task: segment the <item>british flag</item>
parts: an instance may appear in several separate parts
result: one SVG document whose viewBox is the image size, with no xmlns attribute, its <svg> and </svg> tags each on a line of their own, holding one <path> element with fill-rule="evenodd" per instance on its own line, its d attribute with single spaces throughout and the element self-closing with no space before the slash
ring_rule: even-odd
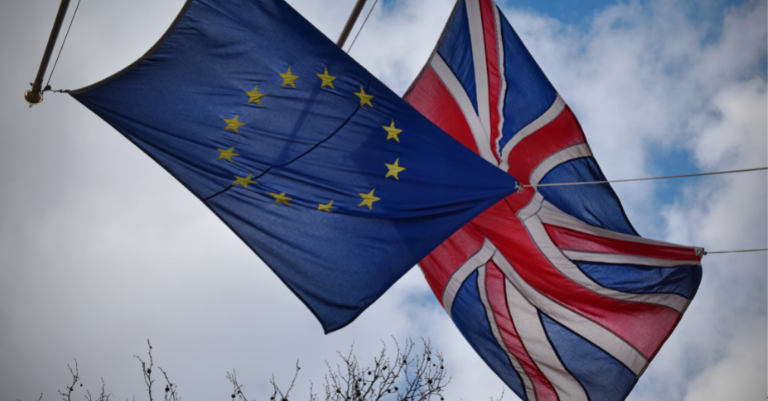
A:
<svg viewBox="0 0 768 401">
<path fill-rule="evenodd" d="M 538 186 L 544 184 L 605 180 L 573 112 L 554 89 L 493 0 L 459 0 L 427 65 L 405 95 L 405 99 L 438 126 L 469 148 L 519 181 L 521 191 L 506 198 L 462 228 L 419 263 L 431 288 L 466 339 L 490 367 L 523 400 L 624 400 L 678 323 L 700 285 L 703 249 L 641 238 L 633 228 L 610 185 Z"/>
</svg>

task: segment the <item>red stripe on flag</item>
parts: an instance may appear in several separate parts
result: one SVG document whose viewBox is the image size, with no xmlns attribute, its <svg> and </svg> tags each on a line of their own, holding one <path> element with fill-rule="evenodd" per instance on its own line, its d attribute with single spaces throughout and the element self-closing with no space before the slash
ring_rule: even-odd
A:
<svg viewBox="0 0 768 401">
<path fill-rule="evenodd" d="M 419 262 L 419 264 L 425 277 L 437 298 L 441 304 L 443 303 L 442 296 L 445 288 L 453 273 L 482 247 L 485 239 L 475 227 L 468 223 L 442 243 Z"/>
<path fill-rule="evenodd" d="M 484 40 L 489 89 L 488 87 L 490 122 L 490 143 L 493 154 L 497 161 L 500 162 L 499 154 L 501 150 L 496 148 L 497 139 L 499 135 L 499 131 L 498 127 L 500 118 L 498 108 L 501 82 L 499 68 L 497 40 L 496 32 L 495 19 L 493 11 L 494 4 L 492 0 L 481 0 L 480 3 Z"/>
<path fill-rule="evenodd" d="M 460 108 L 446 87 L 431 68 L 427 67 L 404 99 L 432 122 L 475 153 L 479 154 L 478 148 L 470 128 Z"/>
<path fill-rule="evenodd" d="M 527 283 L 543 294 L 607 328 L 623 338 L 649 359 L 653 357 L 676 324 L 681 315 L 669 308 L 657 305 L 624 301 L 606 297 L 591 291 L 570 280 L 553 267 L 530 237 L 524 226 L 507 204 L 499 202 L 473 221 L 474 225 L 493 243 Z"/>
<path fill-rule="evenodd" d="M 626 254 L 672 260 L 701 260 L 701 257 L 696 255 L 695 250 L 691 248 L 675 247 L 671 247 L 627 241 L 592 235 L 577 231 L 553 225 L 543 224 L 550 237 L 557 246 L 564 249 L 594 252 Z"/>
<path fill-rule="evenodd" d="M 587 141 L 576 118 L 567 104 L 561 114 L 548 124 L 525 138 L 513 148 L 508 158 L 510 162 L 509 173 L 519 181 L 526 185 L 530 184 L 530 176 L 533 170 L 544 160 L 551 155 L 567 147 Z"/>
<path fill-rule="evenodd" d="M 539 401 L 558 400 L 557 394 L 549 382 L 533 361 L 519 337 L 508 310 L 505 285 L 505 277 L 492 260 L 486 264 L 486 284 L 488 300 L 495 316 L 495 320 L 503 340 L 509 350 L 517 359 L 521 366 L 529 376 L 533 384 Z"/>
</svg>

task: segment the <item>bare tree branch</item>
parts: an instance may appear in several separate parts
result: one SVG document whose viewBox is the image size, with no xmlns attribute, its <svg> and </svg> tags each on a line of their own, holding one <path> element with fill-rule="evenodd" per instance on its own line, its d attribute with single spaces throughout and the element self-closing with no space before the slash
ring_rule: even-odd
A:
<svg viewBox="0 0 768 401">
<path fill-rule="evenodd" d="M 77 360 L 75 358 L 75 367 L 74 371 L 68 363 L 67 367 L 68 367 L 72 377 L 72 383 L 66 388 L 66 392 L 58 391 L 64 401 L 71 401 L 71 397 L 74 390 L 75 386 L 80 380 Z M 82 386 L 82 383 L 79 385 Z M 42 399 L 42 392 L 41 397 Z"/>
<path fill-rule="evenodd" d="M 149 361 L 149 365 L 137 355 L 134 355 L 140 362 L 142 366 L 143 377 L 146 385 L 150 401 L 153 401 L 152 390 L 152 385 L 155 381 L 151 379 L 152 368 L 153 366 L 152 347 L 149 340 L 147 338 Z"/>
<path fill-rule="evenodd" d="M 341 362 L 333 365 L 326 361 L 328 371 L 324 377 L 325 401 L 419 401 L 444 400 L 443 392 L 450 381 L 442 354 L 432 348 L 431 342 L 422 338 L 421 353 L 414 351 L 415 343 L 408 338 L 402 348 L 396 339 L 392 338 L 394 351 L 389 350 L 386 342 L 382 341 L 382 351 L 373 358 L 372 365 L 363 367 L 354 351 L 354 342 L 346 354 L 337 351 Z M 142 374 L 150 401 L 154 401 L 152 390 L 155 380 L 151 377 L 154 364 L 151 342 L 147 339 L 148 351 L 148 362 L 134 354 L 141 364 Z M 289 401 L 289 397 L 295 386 L 301 368 L 297 360 L 294 375 L 287 390 L 283 391 L 276 381 L 273 374 L 270 380 L 273 390 L 269 401 Z M 243 392 L 244 386 L 238 380 L 235 369 L 226 373 L 226 377 L 233 386 L 231 397 L 233 401 L 250 401 Z M 75 369 L 68 365 L 72 379 L 65 391 L 58 390 L 64 401 L 71 401 L 76 384 L 83 385 L 80 379 L 77 361 L 75 359 Z M 166 371 L 158 366 L 165 380 L 164 401 L 181 401 L 176 384 L 171 382 Z M 104 378 L 99 396 L 94 397 L 86 389 L 85 400 L 90 401 L 110 401 L 113 396 L 105 390 Z M 309 401 L 318 401 L 318 396 L 314 391 L 314 384 L 310 380 Z M 502 401 L 504 394 L 503 389 L 500 397 L 490 401 Z M 37 401 L 42 401 L 42 392 Z"/>
<path fill-rule="evenodd" d="M 165 370 L 164 371 L 159 365 L 158 368 L 163 374 L 166 381 L 165 391 L 164 396 L 164 401 L 181 401 L 181 397 L 178 396 L 177 390 L 177 386 L 170 381 L 167 374 Z"/>
<path fill-rule="evenodd" d="M 94 399 L 88 390 L 86 390 L 86 400 L 88 401 L 109 401 L 109 400 L 112 395 L 111 393 L 106 393 L 105 387 L 105 383 L 103 378 L 101 378 L 102 384 L 102 385 L 100 393 L 95 400 Z"/>
</svg>

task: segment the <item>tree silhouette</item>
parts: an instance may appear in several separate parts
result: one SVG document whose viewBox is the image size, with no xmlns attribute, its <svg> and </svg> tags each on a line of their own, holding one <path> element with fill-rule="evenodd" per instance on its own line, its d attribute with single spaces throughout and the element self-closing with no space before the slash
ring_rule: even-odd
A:
<svg viewBox="0 0 768 401">
<path fill-rule="evenodd" d="M 394 351 L 389 350 L 386 343 L 382 340 L 382 350 L 370 366 L 363 365 L 354 353 L 354 343 L 347 354 L 338 352 L 341 361 L 333 365 L 326 361 L 328 370 L 324 377 L 323 394 L 316 394 L 311 379 L 309 401 L 408 401 L 417 401 L 444 400 L 444 389 L 450 382 L 442 354 L 432 348 L 430 341 L 422 339 L 422 347 L 416 353 L 414 341 L 407 339 L 402 347 L 393 337 Z M 153 371 L 155 364 L 152 354 L 152 345 L 148 339 L 148 360 L 135 355 L 141 365 L 145 388 L 149 401 L 154 401 L 157 387 L 153 387 L 157 373 Z M 274 374 L 270 380 L 273 389 L 269 401 L 289 401 L 290 393 L 294 388 L 301 369 L 297 360 L 293 379 L 287 387 L 282 387 L 275 381 Z M 258 401 L 258 399 L 246 397 L 244 386 L 238 380 L 235 369 L 225 374 L 232 387 L 232 392 L 230 396 L 233 401 Z M 74 369 L 68 364 L 72 380 L 59 394 L 64 401 L 72 401 L 77 388 L 82 386 L 76 361 Z M 171 381 L 166 371 L 157 366 L 165 383 L 163 394 L 163 401 L 181 401 L 177 385 Z M 106 392 L 103 377 L 100 394 L 93 396 L 87 389 L 83 395 L 86 401 L 110 401 L 114 395 Z M 37 401 L 42 401 L 42 393 Z"/>
</svg>

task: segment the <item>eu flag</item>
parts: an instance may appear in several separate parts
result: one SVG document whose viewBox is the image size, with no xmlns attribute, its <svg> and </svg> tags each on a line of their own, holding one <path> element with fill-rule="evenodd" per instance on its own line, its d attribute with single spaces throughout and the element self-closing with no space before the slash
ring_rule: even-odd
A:
<svg viewBox="0 0 768 401">
<path fill-rule="evenodd" d="M 455 141 L 386 87 L 282 0 L 190 0 L 160 42 L 136 63 L 106 80 L 71 93 L 74 98 L 100 116 L 172 174 L 240 236 L 317 316 L 327 333 L 348 324 L 430 251 L 479 213 L 514 191 L 516 181 Z"/>
</svg>

